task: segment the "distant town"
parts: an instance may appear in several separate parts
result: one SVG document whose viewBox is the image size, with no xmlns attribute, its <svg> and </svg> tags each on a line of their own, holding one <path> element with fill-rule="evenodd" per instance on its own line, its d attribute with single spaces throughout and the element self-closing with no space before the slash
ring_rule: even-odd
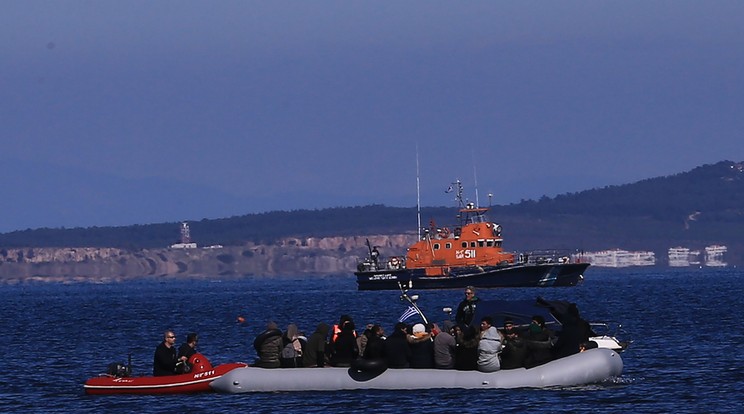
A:
<svg viewBox="0 0 744 414">
<path fill-rule="evenodd" d="M 728 249 L 725 245 L 710 245 L 701 250 L 693 249 L 686 247 L 672 247 L 668 249 L 667 255 L 668 265 L 672 267 L 725 267 L 729 265 L 724 261 L 724 256 Z M 619 249 L 612 249 L 594 252 L 583 252 L 583 259 L 594 266 L 618 268 L 636 266 L 653 266 L 657 265 L 657 261 L 656 254 L 651 251 L 630 251 Z"/>
</svg>

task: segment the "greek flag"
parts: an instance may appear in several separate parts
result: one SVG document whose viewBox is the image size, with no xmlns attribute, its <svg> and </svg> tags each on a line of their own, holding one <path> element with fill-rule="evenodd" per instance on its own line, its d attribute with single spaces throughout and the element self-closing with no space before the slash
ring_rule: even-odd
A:
<svg viewBox="0 0 744 414">
<path fill-rule="evenodd" d="M 409 306 L 407 310 L 399 317 L 399 322 L 403 322 L 413 316 L 419 313 L 413 306 Z"/>
</svg>

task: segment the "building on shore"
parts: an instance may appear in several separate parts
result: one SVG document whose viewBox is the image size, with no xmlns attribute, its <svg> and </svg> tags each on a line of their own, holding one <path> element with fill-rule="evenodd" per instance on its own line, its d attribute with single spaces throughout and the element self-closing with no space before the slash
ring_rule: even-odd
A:
<svg viewBox="0 0 744 414">
<path fill-rule="evenodd" d="M 691 250 L 690 248 L 678 246 L 679 247 L 673 247 L 668 249 L 668 259 L 670 267 L 683 267 L 696 266 L 700 265 L 700 251 L 696 250 Z"/>
<path fill-rule="evenodd" d="M 170 246 L 170 248 L 177 249 L 193 249 L 197 247 L 196 243 L 191 241 L 189 224 L 186 222 L 182 222 L 180 230 L 180 242 L 174 244 Z"/>
<path fill-rule="evenodd" d="M 594 252 L 584 252 L 584 259 L 594 266 L 601 267 L 611 267 L 615 268 L 635 266 L 652 266 L 656 264 L 655 253 L 648 251 L 628 251 L 620 249 L 613 249 Z"/>
<path fill-rule="evenodd" d="M 704 248 L 704 254 L 699 250 L 695 250 L 681 246 L 669 248 L 668 251 L 669 266 L 674 267 L 704 266 L 711 267 L 725 267 L 728 265 L 724 260 L 724 256 L 727 251 L 727 247 L 723 245 L 711 245 Z"/>
<path fill-rule="evenodd" d="M 724 260 L 724 255 L 727 251 L 727 247 L 722 245 L 713 245 L 705 247 L 705 265 L 709 267 L 725 267 L 728 265 Z"/>
</svg>

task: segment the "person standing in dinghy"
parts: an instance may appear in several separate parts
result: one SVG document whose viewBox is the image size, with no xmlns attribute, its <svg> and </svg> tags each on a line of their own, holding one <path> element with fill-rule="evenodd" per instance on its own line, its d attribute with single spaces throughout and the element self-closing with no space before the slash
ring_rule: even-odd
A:
<svg viewBox="0 0 744 414">
<path fill-rule="evenodd" d="M 472 285 L 465 288 L 465 298 L 458 306 L 456 316 L 456 322 L 461 328 L 470 325 L 475 314 L 477 305 L 480 299 L 475 296 L 475 289 Z"/>
<path fill-rule="evenodd" d="M 175 346 L 176 337 L 173 331 L 169 330 L 164 333 L 164 341 L 158 345 L 154 354 L 153 373 L 154 376 L 159 376 L 176 375 L 176 365 L 179 360 Z M 181 360 L 185 361 L 187 357 L 182 357 Z"/>
</svg>

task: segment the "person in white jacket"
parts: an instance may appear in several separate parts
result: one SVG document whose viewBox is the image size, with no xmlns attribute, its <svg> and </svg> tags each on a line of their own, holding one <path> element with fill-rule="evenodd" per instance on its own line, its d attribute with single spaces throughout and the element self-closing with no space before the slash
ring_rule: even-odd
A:
<svg viewBox="0 0 744 414">
<path fill-rule="evenodd" d="M 482 334 L 478 347 L 478 360 L 477 362 L 478 370 L 482 372 L 494 372 L 500 370 L 500 355 L 502 348 L 503 339 L 502 335 L 496 327 L 489 326 Z"/>
</svg>

